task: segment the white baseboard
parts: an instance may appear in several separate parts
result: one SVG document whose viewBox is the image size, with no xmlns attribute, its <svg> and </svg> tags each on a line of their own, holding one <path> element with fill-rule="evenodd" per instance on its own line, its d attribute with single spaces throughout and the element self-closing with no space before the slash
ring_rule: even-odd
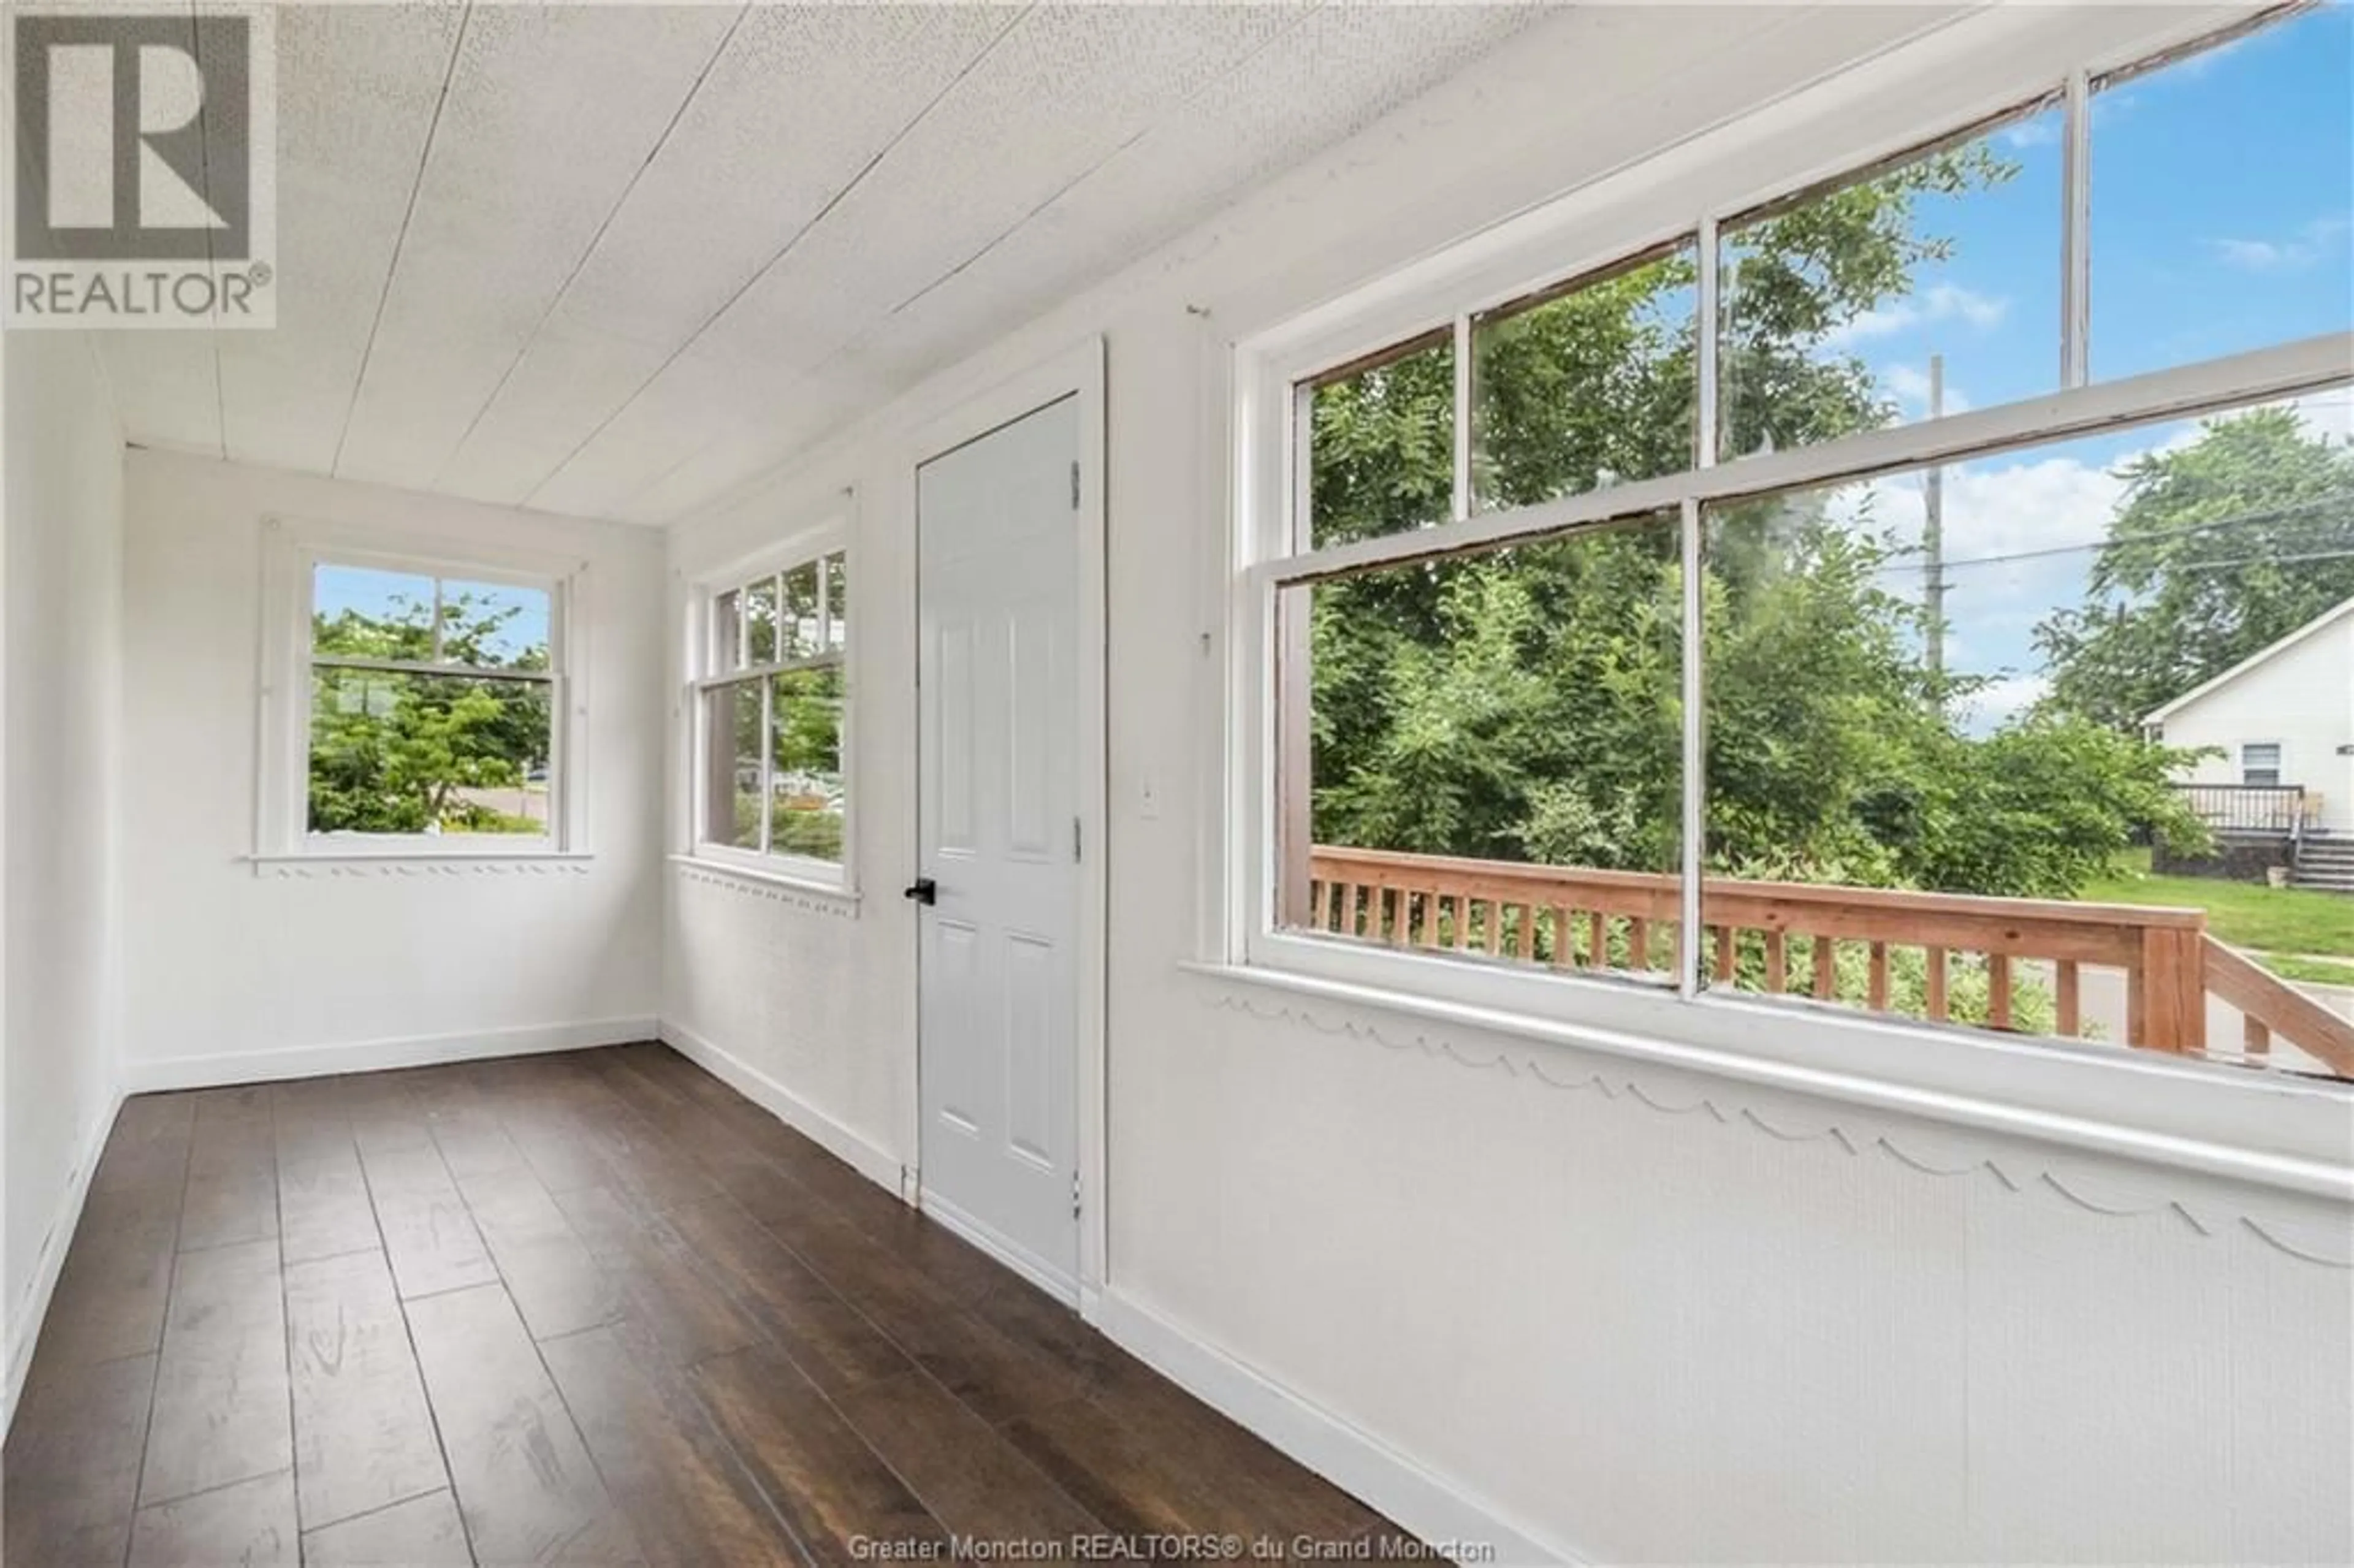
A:
<svg viewBox="0 0 2354 1568">
<path fill-rule="evenodd" d="M 83 1212 L 97 1165 L 123 1101 L 124 1093 L 118 1086 L 106 1095 L 106 1108 L 90 1133 L 59 1202 L 24 1300 L 10 1304 L 4 1404 L 0 1405 L 0 1438 L 11 1424 L 39 1336 L 71 1242 Z"/>
<path fill-rule="evenodd" d="M 1503 1565 L 1581 1563 L 1588 1560 L 1508 1520 L 1469 1491 L 1219 1351 L 1113 1287 L 1103 1292 L 1093 1316 L 1101 1331 L 1166 1377 L 1378 1510 L 1417 1537 L 1462 1561 Z"/>
<path fill-rule="evenodd" d="M 658 1037 L 891 1193 L 905 1202 L 902 1164 L 897 1158 L 799 1097 L 791 1090 L 680 1022 L 664 1019 L 658 1024 Z"/>
<path fill-rule="evenodd" d="M 656 1038 L 657 1020 L 643 1016 L 316 1046 L 131 1062 L 128 1066 L 129 1092 L 142 1093 L 276 1081 L 629 1044 Z"/>
</svg>

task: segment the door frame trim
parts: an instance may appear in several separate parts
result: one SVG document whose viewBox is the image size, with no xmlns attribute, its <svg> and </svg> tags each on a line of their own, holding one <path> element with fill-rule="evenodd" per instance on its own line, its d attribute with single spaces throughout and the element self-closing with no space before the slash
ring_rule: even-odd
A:
<svg viewBox="0 0 2354 1568">
<path fill-rule="evenodd" d="M 1076 1307 L 1093 1322 L 1108 1277 L 1107 1150 L 1108 895 L 1108 772 L 1106 342 L 1097 334 L 968 398 L 916 431 L 907 473 L 912 485 L 924 464 L 1066 398 L 1076 398 L 1079 503 L 1077 510 L 1077 799 L 1082 837 L 1076 940 L 1076 1167 L 1081 1205 Z M 922 1161 L 920 1003 L 917 1021 L 915 1154 L 919 1172 Z M 912 727 L 917 737 L 917 810 L 920 813 L 921 696 L 911 683 Z M 915 580 L 921 581 L 920 487 L 917 486 Z M 952 1220 L 949 1226 L 986 1248 L 983 1239 Z M 1034 1271 L 1012 1259 L 1000 1258 L 1027 1276 Z M 919 925 L 910 934 L 920 943 Z"/>
</svg>

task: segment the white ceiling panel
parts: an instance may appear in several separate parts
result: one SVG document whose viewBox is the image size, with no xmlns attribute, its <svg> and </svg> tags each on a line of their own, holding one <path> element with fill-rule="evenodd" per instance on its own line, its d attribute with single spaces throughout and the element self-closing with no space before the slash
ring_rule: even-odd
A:
<svg viewBox="0 0 2354 1568">
<path fill-rule="evenodd" d="M 216 457 L 224 455 L 218 374 L 215 345 L 221 334 L 177 329 L 102 332 L 95 334 L 127 438 L 139 444 L 186 450 Z"/>
<path fill-rule="evenodd" d="M 550 477 L 640 390 L 1002 36 L 1018 13 L 982 5 L 940 8 L 778 6 L 748 16 L 564 295 L 442 475 L 446 488 L 482 500 L 519 503 Z"/>
<path fill-rule="evenodd" d="M 280 154 L 278 166 L 280 288 L 276 330 L 218 334 L 228 455 L 236 460 L 320 472 L 332 470 L 375 317 L 451 58 L 463 10 L 457 5 L 403 6 L 286 6 L 278 13 Z"/>
<path fill-rule="evenodd" d="M 1251 184 L 1307 157 L 1474 58 L 1528 21 L 1526 8 L 1360 5 L 536 5 L 445 3 L 291 6 L 279 13 L 279 326 L 271 332 L 109 334 L 105 353 L 133 440 L 548 510 L 654 521 L 688 510 L 1198 222 Z"/>
<path fill-rule="evenodd" d="M 821 385 L 846 376 L 895 390 L 976 349 L 1008 323 L 1029 320 L 1076 289 L 1165 242 L 1249 186 L 1369 124 L 1549 13 L 1546 7 L 1332 5 L 1300 16 L 1279 37 L 1207 84 L 1177 113 L 1166 115 L 1055 197 L 982 255 L 904 302 L 811 372 Z M 744 482 L 769 462 L 777 432 L 772 424 L 733 430 L 620 504 L 621 516 L 652 522 Z M 804 441 L 832 422 L 822 419 L 818 429 L 794 432 Z"/>
<path fill-rule="evenodd" d="M 870 323 L 970 261 L 1129 143 L 1298 20 L 1294 6 L 1040 7 L 1026 14 L 1006 42 L 963 81 L 943 112 L 915 125 L 884 162 L 732 307 L 720 325 L 726 341 L 742 344 L 788 343 L 799 366 L 813 366 Z"/>
<path fill-rule="evenodd" d="M 454 66 L 335 468 L 342 475 L 429 488 L 649 158 L 739 13 L 716 7 L 631 8 L 476 5 L 468 11 Z"/>
<path fill-rule="evenodd" d="M 1152 123 L 1297 19 L 1293 6 L 1039 7 L 1028 12 L 934 113 L 913 125 L 881 162 L 729 307 L 706 335 L 718 353 L 743 359 L 755 373 L 809 369 L 892 309 L 970 260 Z M 599 452 L 625 440 L 619 421 L 582 455 L 622 500 L 673 466 L 674 458 L 642 449 Z M 676 404 L 683 395 L 667 376 L 648 388 L 645 398 Z M 534 501 L 546 505 L 573 488 L 567 473 Z"/>
</svg>

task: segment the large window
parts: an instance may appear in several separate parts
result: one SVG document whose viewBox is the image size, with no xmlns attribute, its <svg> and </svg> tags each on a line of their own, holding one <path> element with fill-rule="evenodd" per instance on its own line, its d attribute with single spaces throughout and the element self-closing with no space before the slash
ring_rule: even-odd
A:
<svg viewBox="0 0 2354 1568">
<path fill-rule="evenodd" d="M 2299 889 L 2237 888 L 2167 870 L 2257 864 L 2213 842 L 2192 781 L 2209 752 L 2157 739 L 2147 715 L 2354 596 L 2354 503 L 2345 127 L 2354 117 L 2346 9 L 2296 12 L 2122 69 L 2076 72 L 1889 157 L 1861 148 L 1854 173 L 1693 214 L 1689 230 L 1321 366 L 1267 351 L 1246 408 L 1246 495 L 1238 624 L 1262 628 L 1240 737 L 1267 782 L 1244 866 L 1251 961 L 1540 1010 L 1595 979 L 1990 1032 L 2354 1076 L 2354 1031 L 2305 991 L 2314 956 L 2268 951 L 2281 930 L 2330 932 L 2354 981 L 2354 922 Z M 2220 173 L 2190 192 L 2155 172 L 2145 115 Z M 2230 761 L 2246 783 L 2278 779 L 2280 750 L 2250 745 Z M 2312 122 L 2319 155 L 2290 155 L 2282 127 Z"/>
<path fill-rule="evenodd" d="M 580 851 L 575 755 L 581 733 L 576 684 L 567 668 L 578 567 L 489 556 L 407 554 L 337 530 L 272 522 L 269 534 L 259 851 L 262 862 L 308 855 L 541 854 Z"/>
<path fill-rule="evenodd" d="M 478 581 L 322 559 L 313 567 L 306 830 L 312 835 L 550 835 L 554 726 L 553 593 L 545 586 Z"/>
<path fill-rule="evenodd" d="M 702 594 L 702 673 L 695 684 L 696 780 L 695 836 L 698 853 L 837 885 L 843 884 L 848 798 L 844 765 L 845 671 L 849 631 L 847 557 L 840 549 L 790 558 L 781 568 L 733 577 Z"/>
</svg>

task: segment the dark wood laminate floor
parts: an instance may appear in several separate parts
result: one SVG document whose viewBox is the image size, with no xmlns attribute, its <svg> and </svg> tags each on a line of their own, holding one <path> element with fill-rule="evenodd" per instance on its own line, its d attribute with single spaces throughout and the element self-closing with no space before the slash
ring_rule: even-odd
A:
<svg viewBox="0 0 2354 1568">
<path fill-rule="evenodd" d="M 663 1046 L 642 1046 L 130 1099 L 101 1160 L 6 1445 L 0 1542 L 10 1568 L 229 1564 L 786 1563 L 936 1555 L 966 1540 L 1087 1556 L 1167 1554 L 1170 1536 L 1266 1538 L 1282 1557 L 1378 1542 L 1394 1527 L 1127 1357 L 1060 1306 Z"/>
</svg>

